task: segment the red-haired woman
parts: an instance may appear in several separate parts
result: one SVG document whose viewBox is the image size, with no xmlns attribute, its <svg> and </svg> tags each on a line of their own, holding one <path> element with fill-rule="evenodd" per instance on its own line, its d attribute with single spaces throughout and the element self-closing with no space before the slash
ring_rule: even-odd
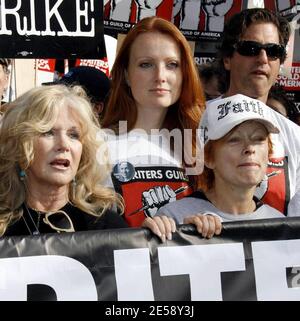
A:
<svg viewBox="0 0 300 321">
<path fill-rule="evenodd" d="M 125 218 L 130 226 L 140 226 L 147 216 L 154 217 L 159 207 L 173 200 L 188 195 L 196 185 L 193 179 L 200 172 L 200 166 L 195 165 L 196 155 L 196 132 L 205 103 L 202 88 L 189 44 L 179 30 L 169 21 L 156 17 L 144 18 L 132 28 L 125 38 L 118 52 L 112 71 L 112 86 L 102 126 L 112 130 L 108 136 L 108 141 L 110 145 L 110 155 L 113 168 L 111 177 L 114 188 L 122 195 L 125 201 Z M 126 162 L 127 179 L 118 179 L 125 176 L 119 173 L 121 163 L 125 169 L 124 162 Z"/>
</svg>

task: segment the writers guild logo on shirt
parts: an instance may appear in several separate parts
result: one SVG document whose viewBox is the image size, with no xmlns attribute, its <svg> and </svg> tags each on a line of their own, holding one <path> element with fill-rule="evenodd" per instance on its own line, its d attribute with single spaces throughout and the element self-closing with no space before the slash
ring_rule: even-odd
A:
<svg viewBox="0 0 300 321">
<path fill-rule="evenodd" d="M 118 163 L 113 167 L 113 174 L 117 180 L 118 180 L 121 182 L 127 182 L 131 180 L 135 175 L 135 169 L 133 165 L 129 162 L 125 161 L 122 161 Z"/>
<path fill-rule="evenodd" d="M 272 171 L 272 172 L 265 175 L 263 179 L 257 186 L 254 194 L 257 198 L 261 200 L 267 192 L 268 191 L 269 183 L 269 179 L 282 173 L 280 172 L 282 171 L 278 170 L 276 171 Z"/>
</svg>

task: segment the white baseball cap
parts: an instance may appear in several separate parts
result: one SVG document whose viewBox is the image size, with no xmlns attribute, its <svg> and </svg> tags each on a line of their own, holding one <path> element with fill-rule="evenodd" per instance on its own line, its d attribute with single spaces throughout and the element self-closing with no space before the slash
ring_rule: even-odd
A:
<svg viewBox="0 0 300 321">
<path fill-rule="evenodd" d="M 235 127 L 244 122 L 250 120 L 254 120 L 262 123 L 266 128 L 269 133 L 279 133 L 279 129 L 274 125 L 269 107 L 260 101 L 241 94 L 235 95 L 221 99 L 217 99 L 209 103 L 203 115 L 199 126 L 200 128 L 200 135 L 201 141 L 205 144 L 210 140 L 217 140 L 223 137 Z"/>
</svg>

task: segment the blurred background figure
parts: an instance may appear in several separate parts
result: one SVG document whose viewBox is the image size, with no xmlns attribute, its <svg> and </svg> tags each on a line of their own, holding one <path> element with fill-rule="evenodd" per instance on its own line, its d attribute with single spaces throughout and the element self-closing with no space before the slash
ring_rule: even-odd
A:
<svg viewBox="0 0 300 321">
<path fill-rule="evenodd" d="M 212 62 L 205 63 L 198 66 L 198 69 L 199 73 L 203 86 L 205 92 L 206 100 L 211 100 L 220 97 L 226 90 L 225 79 L 225 75 L 222 71 L 218 66 L 218 64 L 214 61 L 210 61 Z"/>
<path fill-rule="evenodd" d="M 11 59 L 1 58 L 0 61 L 0 91 L 1 99 L 0 106 L 0 110 L 2 113 L 2 109 L 3 99 L 4 97 L 9 84 L 9 76 L 10 72 L 9 67 L 11 64 Z"/>
<path fill-rule="evenodd" d="M 99 70 L 93 67 L 85 66 L 78 66 L 70 69 L 70 71 L 63 76 L 58 82 L 69 86 L 78 85 L 82 86 L 85 90 L 93 106 L 96 115 L 99 121 L 101 121 L 102 116 L 105 106 L 105 100 L 109 92 L 110 88 L 110 81 L 106 74 Z"/>
<path fill-rule="evenodd" d="M 277 85 L 274 85 L 269 92 L 269 93 L 267 101 L 267 105 L 273 109 L 289 119 L 299 125 L 300 125 L 300 112 L 294 103 L 287 95 L 283 88 Z"/>
</svg>

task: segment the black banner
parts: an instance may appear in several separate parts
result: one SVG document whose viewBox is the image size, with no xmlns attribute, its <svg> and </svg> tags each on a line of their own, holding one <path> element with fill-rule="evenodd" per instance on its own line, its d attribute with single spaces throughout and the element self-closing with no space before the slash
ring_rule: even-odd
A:
<svg viewBox="0 0 300 321">
<path fill-rule="evenodd" d="M 47 234 L 40 236 L 16 237 L 5 237 L 0 240 L 0 301 L 15 300 L 57 300 L 144 301 L 167 301 L 240 300 L 300 300 L 300 218 L 285 218 L 280 219 L 224 223 L 223 235 L 210 240 L 204 239 L 197 234 L 193 226 L 183 224 L 173 236 L 173 240 L 163 244 L 146 229 L 129 229 L 79 232 L 72 234 Z"/>
<path fill-rule="evenodd" d="M 0 57 L 21 58 L 91 58 L 98 59 L 105 56 L 105 49 L 103 29 L 103 0 L 7 0 L 1 1 L 0 38 L 1 43 L 0 52 Z"/>
</svg>

